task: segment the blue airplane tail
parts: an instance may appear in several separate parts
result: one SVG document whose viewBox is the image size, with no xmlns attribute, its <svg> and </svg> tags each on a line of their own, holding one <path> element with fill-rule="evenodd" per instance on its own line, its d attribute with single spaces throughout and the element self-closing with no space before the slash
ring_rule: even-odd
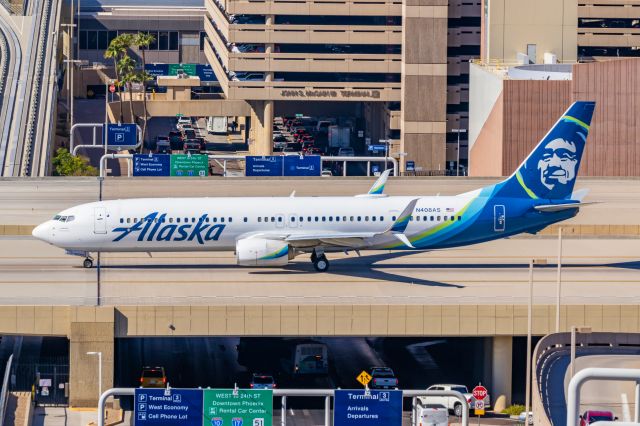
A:
<svg viewBox="0 0 640 426">
<path fill-rule="evenodd" d="M 584 150 L 596 102 L 588 102 L 580 101 L 572 104 L 543 138 L 536 147 L 511 176 L 503 182 L 504 188 L 503 194 L 507 196 L 523 196 L 535 199 L 563 200 L 569 198 L 573 192 L 575 182 Z"/>
</svg>

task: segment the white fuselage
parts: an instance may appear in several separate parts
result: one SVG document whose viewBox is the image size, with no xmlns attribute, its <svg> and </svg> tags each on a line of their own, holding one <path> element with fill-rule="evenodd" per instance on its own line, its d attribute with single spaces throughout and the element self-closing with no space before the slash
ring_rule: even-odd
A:
<svg viewBox="0 0 640 426">
<path fill-rule="evenodd" d="M 161 251 L 234 250 L 238 240 L 248 236 L 273 235 L 353 233 L 382 233 L 391 226 L 407 204 L 418 197 L 363 196 L 359 197 L 253 197 L 136 199 L 95 202 L 71 208 L 59 213 L 61 217 L 73 217 L 71 221 L 49 220 L 34 230 L 34 236 L 64 249 L 81 251 L 122 252 L 128 251 L 151 252 Z M 420 233 L 452 220 L 464 220 L 458 215 L 470 200 L 478 195 L 478 191 L 453 197 L 420 197 L 416 206 L 413 220 L 409 223 L 405 233 L 409 235 Z M 357 248 L 381 248 L 398 241 L 387 235 L 368 238 Z"/>
</svg>

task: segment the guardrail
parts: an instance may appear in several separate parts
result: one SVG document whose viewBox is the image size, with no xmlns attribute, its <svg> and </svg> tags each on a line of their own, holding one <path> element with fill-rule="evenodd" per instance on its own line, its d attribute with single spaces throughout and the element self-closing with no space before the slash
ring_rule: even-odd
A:
<svg viewBox="0 0 640 426">
<path fill-rule="evenodd" d="M 568 387 L 568 398 L 566 415 L 567 421 L 567 426 L 576 426 L 578 423 L 581 387 L 588 381 L 632 381 L 636 382 L 635 402 L 635 424 L 640 423 L 640 369 L 593 368 L 587 368 L 577 373 L 571 380 Z M 617 421 L 615 425 L 621 425 Z"/>
<path fill-rule="evenodd" d="M 273 397 L 281 397 L 281 426 L 286 426 L 286 399 L 288 396 L 295 397 L 325 397 L 324 414 L 324 426 L 331 426 L 331 409 L 330 398 L 334 397 L 335 389 L 273 389 Z M 459 400 L 463 407 L 461 421 L 461 426 L 468 426 L 469 422 L 469 406 L 467 401 L 463 394 L 453 391 L 402 390 L 402 394 L 403 398 L 412 398 L 412 419 L 415 418 L 417 397 L 428 396 L 436 396 L 452 397 Z M 105 407 L 108 398 L 114 396 L 131 396 L 135 395 L 135 388 L 113 388 L 104 392 L 100 397 L 98 403 L 98 426 L 105 426 Z M 171 387 L 166 389 L 170 391 Z"/>
<path fill-rule="evenodd" d="M 0 393 L 0 424 L 4 424 L 6 413 L 9 391 L 9 379 L 12 365 L 13 353 L 9 358 L 6 364 L 4 376 L 2 384 L 2 389 Z"/>
<path fill-rule="evenodd" d="M 396 159 L 391 157 L 373 157 L 365 156 L 361 157 L 339 156 L 321 156 L 321 167 L 326 162 L 343 162 L 343 176 L 347 176 L 347 168 L 346 166 L 348 162 L 367 162 L 367 176 L 370 176 L 371 162 L 391 163 L 393 167 L 393 175 L 398 177 L 398 164 Z M 223 176 L 227 175 L 227 161 L 234 160 L 246 161 L 246 155 L 207 155 L 210 160 L 223 160 Z M 131 163 L 133 160 L 133 154 L 106 154 L 101 157 L 99 175 L 101 177 L 105 177 L 105 163 L 107 159 L 129 159 Z M 94 135 L 94 145 L 81 145 L 74 147 L 73 137 L 70 142 L 70 148 L 75 156 L 78 147 L 104 147 L 101 145 L 95 145 L 95 132 Z M 128 175 L 131 176 L 131 169 Z M 92 126 L 83 126 L 87 128 Z M 79 124 L 74 126 L 80 126 Z M 130 169 L 132 167 L 130 163 Z"/>
</svg>

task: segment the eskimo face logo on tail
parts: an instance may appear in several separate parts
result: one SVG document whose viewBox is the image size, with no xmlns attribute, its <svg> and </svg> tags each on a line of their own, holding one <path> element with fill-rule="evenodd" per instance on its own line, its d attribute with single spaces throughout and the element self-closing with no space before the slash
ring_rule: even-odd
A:
<svg viewBox="0 0 640 426">
<path fill-rule="evenodd" d="M 222 224 L 212 224 L 208 223 L 208 215 L 204 214 L 198 218 L 197 222 L 191 223 L 179 224 L 167 223 L 165 213 L 161 214 L 157 212 L 153 212 L 131 226 L 114 228 L 112 232 L 120 234 L 112 242 L 118 242 L 130 236 L 138 241 L 197 241 L 197 243 L 203 245 L 207 241 L 217 241 L 224 229 L 226 225 Z"/>
<path fill-rule="evenodd" d="M 566 185 L 575 179 L 577 172 L 578 159 L 577 158 L 577 148 L 575 143 L 561 138 L 557 138 L 547 143 L 544 147 L 544 151 L 537 165 L 538 170 L 540 173 L 540 182 L 551 191 L 557 185 Z"/>
</svg>

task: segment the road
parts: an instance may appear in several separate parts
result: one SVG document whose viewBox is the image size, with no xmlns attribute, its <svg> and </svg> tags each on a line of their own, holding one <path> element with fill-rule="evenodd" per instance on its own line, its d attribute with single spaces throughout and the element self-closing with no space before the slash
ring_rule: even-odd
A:
<svg viewBox="0 0 640 426">
<path fill-rule="evenodd" d="M 580 411 L 581 415 L 585 410 L 605 410 L 612 411 L 622 422 L 633 422 L 635 386 L 634 382 L 597 381 L 585 383 L 582 389 Z M 543 382 L 541 382 L 543 401 L 550 413 L 550 418 L 553 425 L 566 425 L 566 392 L 570 379 L 570 350 L 566 349 L 554 354 Z M 640 368 L 640 349 L 616 347 L 614 351 L 610 348 L 594 348 L 577 348 L 576 355 L 576 372 L 588 367 L 619 368 Z"/>
<path fill-rule="evenodd" d="M 554 262 L 557 242 L 552 239 L 515 238 L 466 247 L 425 253 L 367 252 L 363 256 L 330 254 L 331 270 L 324 274 L 316 273 L 307 257 L 299 257 L 288 266 L 277 268 L 248 268 L 236 266 L 233 252 L 176 253 L 138 254 L 106 254 L 102 256 L 101 293 L 104 304 L 126 305 L 131 304 L 205 304 L 209 305 L 262 304 L 377 304 L 382 303 L 417 304 L 527 304 L 528 259 L 544 257 Z M 0 237 L 0 304 L 55 304 L 59 305 L 94 304 L 96 295 L 96 269 L 82 269 L 80 258 L 67 256 L 59 249 L 27 237 Z M 567 239 L 564 243 L 563 302 L 569 304 L 636 304 L 640 293 L 640 240 L 636 239 Z M 552 263 L 535 271 L 535 304 L 555 304 L 556 270 Z"/>
<path fill-rule="evenodd" d="M 169 179 L 149 178 L 106 178 L 104 185 L 104 199 L 141 197 L 254 196 L 288 196 L 295 190 L 297 196 L 348 196 L 366 193 L 374 182 L 374 177 L 330 178 L 240 178 L 173 178 Z M 62 209 L 78 204 L 98 200 L 98 181 L 94 178 L 48 178 L 44 179 L 0 179 L 0 224 L 13 224 L 34 225 L 51 217 Z M 587 188 L 591 191 L 586 200 L 599 203 L 582 208 L 577 216 L 564 224 L 613 225 L 640 225 L 640 179 L 579 179 L 577 189 Z M 390 195 L 453 195 L 470 191 L 495 182 L 495 179 L 469 178 L 395 178 L 391 177 L 384 191 Z"/>
</svg>

